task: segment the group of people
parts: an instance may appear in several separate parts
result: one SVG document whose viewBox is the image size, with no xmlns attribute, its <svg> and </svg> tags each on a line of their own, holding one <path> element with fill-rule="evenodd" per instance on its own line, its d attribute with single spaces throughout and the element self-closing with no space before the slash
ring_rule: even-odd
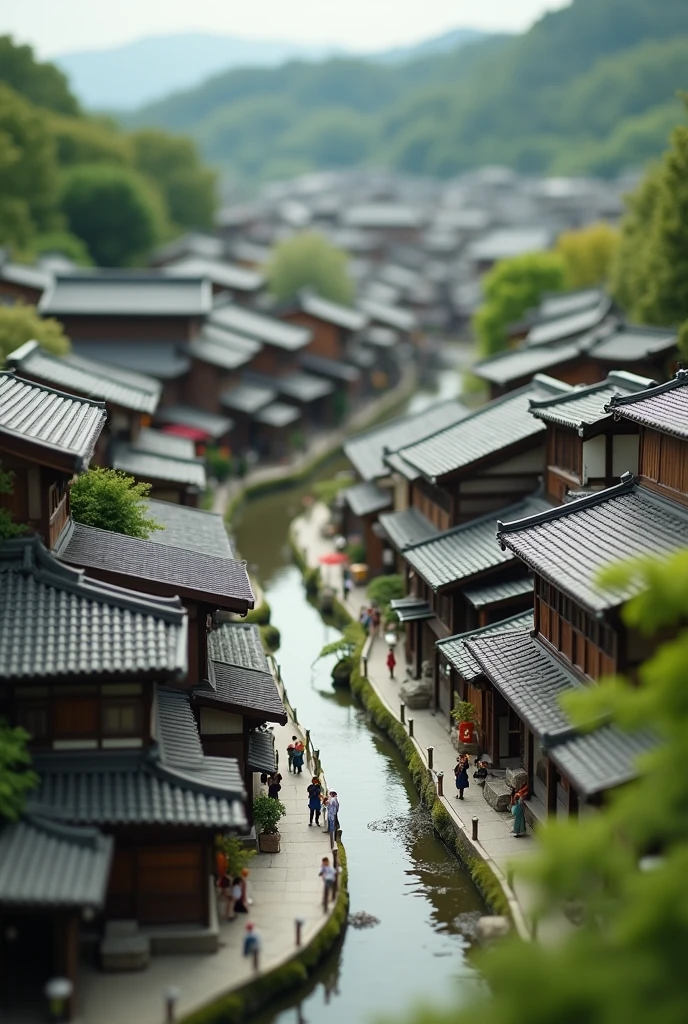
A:
<svg viewBox="0 0 688 1024">
<path fill-rule="evenodd" d="M 512 794 L 510 810 L 513 818 L 513 827 L 512 834 L 516 837 L 520 837 L 526 834 L 525 799 L 528 793 L 527 784 L 523 789 L 518 791 L 512 790 Z M 469 779 L 468 774 L 470 759 L 466 752 L 458 756 L 454 770 L 457 793 L 457 799 L 464 800 L 464 792 L 469 786 Z M 477 760 L 477 769 L 474 773 L 474 778 L 479 780 L 479 785 L 485 780 L 488 774 L 487 761 Z"/>
<path fill-rule="evenodd" d="M 243 869 L 240 876 L 232 878 L 225 872 L 219 876 L 216 883 L 220 900 L 225 904 L 226 920 L 234 920 L 239 913 L 247 913 L 250 901 L 247 892 L 248 869 Z"/>
<path fill-rule="evenodd" d="M 319 827 L 321 814 L 324 816 L 324 822 L 327 826 L 323 831 L 329 833 L 336 833 L 337 819 L 339 808 L 339 803 L 336 791 L 331 790 L 328 795 L 324 793 L 323 787 L 318 777 L 313 775 L 311 784 L 307 787 L 309 815 L 309 828 L 315 823 Z"/>
<path fill-rule="evenodd" d="M 305 755 L 305 747 L 302 741 L 296 736 L 292 736 L 291 741 L 287 748 L 288 766 L 288 771 L 300 774 L 302 773 Z"/>
<path fill-rule="evenodd" d="M 369 606 L 361 606 L 359 617 L 359 621 L 368 635 L 374 636 L 380 633 L 382 624 L 382 619 L 380 610 L 377 605 L 373 604 Z"/>
</svg>

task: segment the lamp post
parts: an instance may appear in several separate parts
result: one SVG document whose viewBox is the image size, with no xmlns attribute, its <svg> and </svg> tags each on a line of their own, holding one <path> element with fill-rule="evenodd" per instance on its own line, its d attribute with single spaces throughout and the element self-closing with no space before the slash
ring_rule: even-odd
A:
<svg viewBox="0 0 688 1024">
<path fill-rule="evenodd" d="M 62 977 L 58 977 L 49 980 L 45 987 L 45 994 L 48 1001 L 48 1010 L 50 1019 L 55 1022 L 67 1021 L 68 1017 L 69 999 L 70 1001 L 73 991 L 73 984 L 70 979 Z"/>
</svg>

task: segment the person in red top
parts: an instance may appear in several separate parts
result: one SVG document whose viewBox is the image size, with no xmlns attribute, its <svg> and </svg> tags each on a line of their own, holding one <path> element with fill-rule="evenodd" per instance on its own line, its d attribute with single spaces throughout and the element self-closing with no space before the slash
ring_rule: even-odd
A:
<svg viewBox="0 0 688 1024">
<path fill-rule="evenodd" d="M 390 647 L 387 657 L 386 662 L 390 675 L 390 679 L 394 679 L 394 671 L 396 664 L 396 660 L 394 650 Z"/>
</svg>

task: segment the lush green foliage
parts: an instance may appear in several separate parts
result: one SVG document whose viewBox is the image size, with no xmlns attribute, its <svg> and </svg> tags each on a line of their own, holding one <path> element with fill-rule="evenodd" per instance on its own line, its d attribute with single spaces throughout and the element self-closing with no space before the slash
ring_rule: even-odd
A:
<svg viewBox="0 0 688 1024">
<path fill-rule="evenodd" d="M 235 836 L 227 835 L 221 835 L 216 838 L 216 848 L 227 856 L 227 874 L 232 878 L 239 876 L 244 868 L 247 868 L 252 858 L 256 855 L 257 851 L 245 845 L 240 839 Z"/>
<path fill-rule="evenodd" d="M 281 635 L 279 629 L 275 626 L 270 624 L 259 625 L 261 640 L 266 653 L 273 653 L 279 649 L 281 642 Z"/>
<path fill-rule="evenodd" d="M 352 303 L 354 292 L 353 283 L 348 275 L 346 254 L 329 243 L 325 237 L 316 232 L 305 232 L 276 245 L 272 259 L 265 269 L 270 290 L 277 300 L 291 299 L 303 288 L 311 288 L 324 298 L 346 305 Z"/>
<path fill-rule="evenodd" d="M 262 603 L 249 611 L 242 621 L 248 623 L 254 623 L 260 625 L 266 625 L 270 623 L 271 615 L 271 609 L 269 603 L 263 598 Z"/>
<path fill-rule="evenodd" d="M 254 800 L 253 808 L 255 823 L 260 832 L 267 834 L 276 834 L 279 830 L 279 822 L 286 812 L 286 808 L 282 802 L 266 795 L 261 795 Z"/>
<path fill-rule="evenodd" d="M 34 307 L 19 304 L 12 306 L 0 306 L 0 363 L 4 363 L 5 357 L 31 339 L 39 341 L 46 350 L 58 355 L 65 355 L 70 349 L 69 339 L 65 335 L 59 322 L 51 318 L 42 319 L 38 315 Z"/>
<path fill-rule="evenodd" d="M 675 128 L 670 137 L 670 147 L 659 162 L 651 168 L 634 195 L 630 197 L 626 216 L 623 222 L 621 239 L 613 283 L 615 295 L 632 318 L 641 322 L 665 325 L 677 325 L 688 319 L 688 126 L 681 125 Z"/>
<path fill-rule="evenodd" d="M 0 37 L 0 245 L 9 245 L 28 255 L 37 252 L 36 234 L 63 230 L 67 223 L 97 261 L 118 265 L 129 262 L 170 232 L 170 223 L 180 228 L 209 226 L 215 210 L 215 174 L 202 166 L 192 142 L 157 131 L 142 131 L 130 136 L 110 119 L 82 115 L 60 71 L 50 64 L 38 62 L 29 47 L 18 46 L 8 36 Z"/>
<path fill-rule="evenodd" d="M 378 605 L 384 622 L 391 616 L 390 604 L 392 600 L 403 598 L 405 591 L 403 576 L 397 574 L 376 577 L 368 584 L 367 593 L 370 600 Z"/>
<path fill-rule="evenodd" d="M 152 532 L 163 528 L 149 515 L 146 500 L 150 490 L 150 484 L 135 481 L 133 477 L 117 470 L 95 467 L 82 474 L 71 487 L 70 501 L 73 518 L 82 524 L 146 540 Z"/>
<path fill-rule="evenodd" d="M 592 286 L 605 284 L 609 278 L 619 244 L 619 232 L 610 225 L 602 222 L 581 229 L 565 232 L 558 238 L 555 251 L 563 257 L 566 265 L 567 285 L 573 289 L 580 289 Z"/>
<path fill-rule="evenodd" d="M 36 257 L 52 253 L 58 253 L 69 258 L 78 266 L 87 267 L 92 266 L 93 262 L 87 248 L 82 239 L 63 230 L 38 234 L 32 241 L 30 247 L 32 255 Z"/>
<path fill-rule="evenodd" d="M 463 1012 L 448 1015 L 420 1013 L 411 1018 L 417 1024 L 455 1024 L 478 1020 L 486 1024 L 549 1024 L 553 1021 L 584 1021 L 593 1024 L 610 1024 L 637 1019 L 639 1007 L 652 1005 L 652 1019 L 660 1024 L 678 1024 L 685 1019 L 688 985 L 681 954 L 688 939 L 688 920 L 685 875 L 688 868 L 688 781 L 675 766 L 683 761 L 688 730 L 688 689 L 686 685 L 688 658 L 688 551 L 663 564 L 648 562 L 608 573 L 608 586 L 635 579 L 642 589 L 623 611 L 627 625 L 660 639 L 663 630 L 678 631 L 675 639 L 663 642 L 640 670 L 640 686 L 619 678 L 588 689 L 569 699 L 569 710 L 582 723 L 607 715 L 624 729 L 653 729 L 661 743 L 640 761 L 641 778 L 611 795 L 607 805 L 595 814 L 553 823 L 541 832 L 541 852 L 535 863 L 522 871 L 538 886 L 540 915 L 556 911 L 564 901 L 574 901 L 582 924 L 555 944 L 508 942 L 483 957 L 481 965 L 487 981 L 486 993 Z"/>
<path fill-rule="evenodd" d="M 675 91 L 684 86 L 688 43 L 688 7 L 676 0 L 576 0 L 569 6 L 544 16 L 524 35 L 510 39 L 494 37 L 445 54 L 418 57 L 406 63 L 379 65 L 366 61 L 337 58 L 317 64 L 294 61 L 278 69 L 235 70 L 212 78 L 201 86 L 153 104 L 133 116 L 133 123 L 192 133 L 206 156 L 228 171 L 251 179 L 285 177 L 315 167 L 343 166 L 355 162 L 383 163 L 409 173 L 451 176 L 469 167 L 498 162 L 531 172 L 612 174 L 629 165 L 641 165 L 660 152 L 668 128 L 680 116 Z"/>
<path fill-rule="evenodd" d="M 476 719 L 476 710 L 473 704 L 467 701 L 460 700 L 457 694 L 454 695 L 454 705 L 451 711 L 451 717 L 457 722 L 474 722 Z"/>
<path fill-rule="evenodd" d="M 341 637 L 336 640 L 324 645 L 318 657 L 319 658 L 335 655 L 341 658 L 348 658 L 352 657 L 356 649 L 361 646 L 365 639 L 365 634 L 362 626 L 359 622 L 350 621 L 343 629 Z"/>
<path fill-rule="evenodd" d="M 507 326 L 520 320 L 527 310 L 537 306 L 544 293 L 562 291 L 567 286 L 567 267 L 563 256 L 555 253 L 534 253 L 520 256 L 498 262 L 486 275 L 483 282 L 485 301 L 476 314 L 473 323 L 478 340 L 480 355 L 486 357 L 497 353 L 507 346 Z"/>
<path fill-rule="evenodd" d="M 7 508 L 0 507 L 0 541 L 13 537 L 20 536 L 26 531 L 26 527 L 22 524 L 14 522 L 10 512 Z M 13 494 L 13 473 L 2 470 L 0 465 L 0 494 Z"/>
<path fill-rule="evenodd" d="M 30 768 L 31 758 L 26 745 L 30 735 L 23 729 L 18 727 L 13 728 L 8 725 L 5 720 L 0 718 L 0 824 L 3 820 L 16 821 L 22 812 L 27 794 L 38 785 L 38 776 Z"/>
</svg>

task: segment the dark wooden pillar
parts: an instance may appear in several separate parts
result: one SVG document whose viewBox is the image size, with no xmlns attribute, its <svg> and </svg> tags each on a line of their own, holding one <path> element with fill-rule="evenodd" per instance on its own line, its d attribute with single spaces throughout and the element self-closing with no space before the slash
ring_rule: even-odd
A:
<svg viewBox="0 0 688 1024">
<path fill-rule="evenodd" d="M 579 813 L 579 799 L 577 791 L 569 783 L 569 803 L 568 807 L 570 816 L 577 817 Z"/>
<path fill-rule="evenodd" d="M 79 936 L 80 916 L 78 912 L 57 914 L 53 921 L 53 933 L 54 947 L 53 960 L 55 977 L 64 977 L 72 981 L 73 989 L 67 1008 L 69 1021 L 73 1018 L 75 1014 L 79 951 Z"/>
<path fill-rule="evenodd" d="M 556 769 L 549 757 L 547 760 L 547 809 L 548 815 L 556 816 L 557 804 Z"/>
</svg>

